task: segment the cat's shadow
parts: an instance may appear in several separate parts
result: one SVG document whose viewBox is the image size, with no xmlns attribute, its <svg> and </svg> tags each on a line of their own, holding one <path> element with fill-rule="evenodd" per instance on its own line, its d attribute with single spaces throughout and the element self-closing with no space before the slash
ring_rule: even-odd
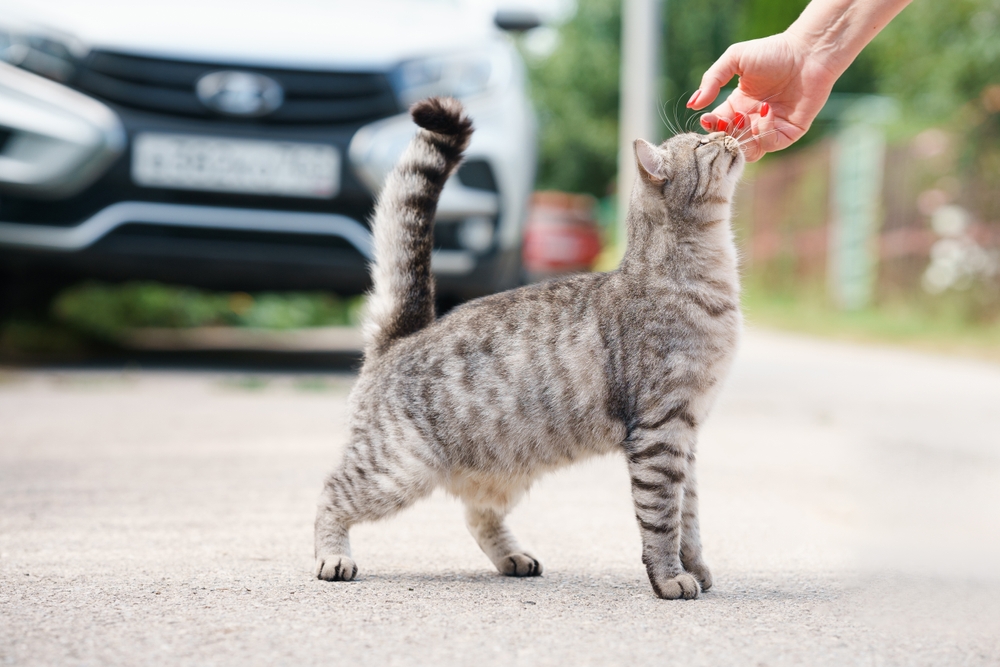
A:
<svg viewBox="0 0 1000 667">
<path fill-rule="evenodd" d="M 605 597 L 618 597 L 623 600 L 641 597 L 656 599 L 646 579 L 626 574 L 611 573 L 589 576 L 565 572 L 548 573 L 539 577 L 508 577 L 495 572 L 473 570 L 432 572 L 395 570 L 391 572 L 372 572 L 359 575 L 350 586 L 371 586 L 373 590 L 455 595 L 461 593 L 463 586 L 480 594 L 484 591 L 500 593 L 505 597 L 523 591 L 524 596 L 516 596 L 521 602 L 534 603 L 542 597 L 553 602 L 563 598 L 568 602 L 597 593 Z M 804 587 L 794 582 L 782 582 L 769 577 L 748 576 L 718 581 L 712 589 L 701 594 L 698 599 L 717 602 L 800 601 L 805 599 L 828 600 L 839 598 L 848 592 L 837 585 L 815 587 L 816 582 Z M 520 598 L 529 595 L 536 597 L 534 601 Z"/>
</svg>

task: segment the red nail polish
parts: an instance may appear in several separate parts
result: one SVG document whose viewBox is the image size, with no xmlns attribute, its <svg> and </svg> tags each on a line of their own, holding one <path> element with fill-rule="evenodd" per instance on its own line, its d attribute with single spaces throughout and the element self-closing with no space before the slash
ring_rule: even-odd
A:
<svg viewBox="0 0 1000 667">
<path fill-rule="evenodd" d="M 702 117 L 700 120 L 700 125 L 707 130 L 711 131 L 711 125 L 707 119 L 708 118 Z"/>
<path fill-rule="evenodd" d="M 744 114 L 737 112 L 734 116 L 733 124 L 736 129 L 743 129 L 745 126 L 746 117 Z"/>
<path fill-rule="evenodd" d="M 686 105 L 687 108 L 691 108 L 694 104 L 699 96 L 701 91 L 700 90 L 696 90 L 689 99 Z"/>
<path fill-rule="evenodd" d="M 728 129 L 728 125 L 729 125 L 728 121 L 725 119 L 719 119 L 718 124 L 718 130 L 724 132 Z"/>
<path fill-rule="evenodd" d="M 768 115 L 770 108 L 768 102 L 763 102 L 760 108 L 760 113 L 761 117 L 765 117 Z"/>
</svg>

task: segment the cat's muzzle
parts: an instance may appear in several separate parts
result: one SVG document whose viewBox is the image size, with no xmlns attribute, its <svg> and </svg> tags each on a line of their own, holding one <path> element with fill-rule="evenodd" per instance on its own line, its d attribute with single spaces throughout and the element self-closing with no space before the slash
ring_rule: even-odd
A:
<svg viewBox="0 0 1000 667">
<path fill-rule="evenodd" d="M 738 153 L 740 149 L 738 141 L 732 136 L 726 135 L 723 140 L 723 146 L 731 155 L 735 157 Z"/>
</svg>

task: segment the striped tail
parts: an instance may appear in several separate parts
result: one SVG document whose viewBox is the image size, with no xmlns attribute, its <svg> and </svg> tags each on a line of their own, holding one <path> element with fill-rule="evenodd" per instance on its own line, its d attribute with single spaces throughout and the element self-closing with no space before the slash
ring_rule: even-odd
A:
<svg viewBox="0 0 1000 667">
<path fill-rule="evenodd" d="M 421 128 L 386 181 L 376 207 L 373 219 L 374 253 L 375 261 L 372 269 L 373 289 L 369 297 L 367 315 L 364 323 L 365 353 L 370 358 L 386 350 L 395 340 L 408 336 L 431 323 L 435 316 L 434 285 L 430 267 L 433 238 L 433 224 L 439 197 L 446 181 L 457 167 L 469 142 L 473 128 L 460 103 L 456 99 L 435 97 L 416 103 L 411 109 L 412 118 Z"/>
</svg>

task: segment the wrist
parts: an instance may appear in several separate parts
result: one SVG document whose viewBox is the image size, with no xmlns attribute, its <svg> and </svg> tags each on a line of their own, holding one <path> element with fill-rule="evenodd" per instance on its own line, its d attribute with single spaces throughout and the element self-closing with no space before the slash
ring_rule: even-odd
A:
<svg viewBox="0 0 1000 667">
<path fill-rule="evenodd" d="M 809 61 L 831 72 L 837 77 L 842 75 L 864 48 L 911 0 L 812 0 L 784 34 L 800 46 Z"/>
<path fill-rule="evenodd" d="M 835 25 L 819 30 L 811 30 L 806 26 L 799 26 L 797 21 L 782 34 L 802 65 L 812 65 L 812 69 L 827 72 L 831 80 L 831 84 L 843 74 L 857 56 L 863 46 L 855 49 L 844 41 L 843 36 L 837 34 Z"/>
</svg>

